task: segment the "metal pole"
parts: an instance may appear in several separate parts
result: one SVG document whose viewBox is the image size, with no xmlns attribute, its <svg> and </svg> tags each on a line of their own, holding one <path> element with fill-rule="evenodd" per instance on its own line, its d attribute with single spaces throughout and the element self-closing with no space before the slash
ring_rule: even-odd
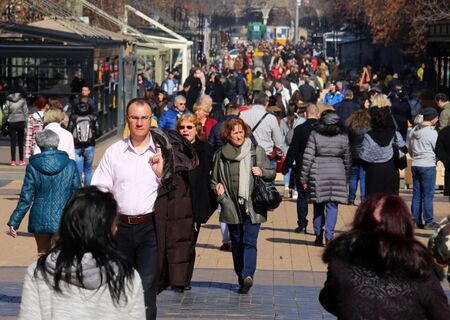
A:
<svg viewBox="0 0 450 320">
<path fill-rule="evenodd" d="M 294 37 L 294 44 L 297 44 L 298 40 L 298 32 L 299 14 L 299 8 L 300 0 L 294 0 L 296 1 L 295 6 L 295 16 Z"/>
</svg>

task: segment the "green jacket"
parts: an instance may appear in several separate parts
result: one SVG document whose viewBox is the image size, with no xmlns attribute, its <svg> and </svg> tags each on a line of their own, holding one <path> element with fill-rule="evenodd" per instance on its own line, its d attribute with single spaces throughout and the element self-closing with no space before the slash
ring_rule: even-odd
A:
<svg viewBox="0 0 450 320">
<path fill-rule="evenodd" d="M 222 183 L 224 186 L 225 192 L 222 196 L 217 196 L 217 201 L 221 204 L 220 221 L 229 224 L 239 224 L 243 223 L 243 218 L 240 213 L 239 207 L 237 190 L 233 190 L 230 188 L 231 184 L 230 161 L 225 158 L 222 154 L 222 150 L 220 149 L 214 154 L 211 187 L 215 194 L 215 188 L 218 183 Z M 259 146 L 252 146 L 251 155 L 256 155 L 256 166 L 261 168 L 264 180 L 271 181 L 275 178 L 276 174 L 275 169 L 271 167 L 271 164 L 263 148 Z M 246 211 L 250 216 L 252 223 L 264 223 L 267 219 L 267 210 L 255 212 L 252 201 L 248 201 L 245 203 Z M 250 195 L 253 188 L 253 179 L 250 179 Z M 251 170 L 248 174 L 252 176 Z"/>
<path fill-rule="evenodd" d="M 253 88 L 251 88 L 253 92 L 263 92 L 265 91 L 267 86 L 266 85 L 265 80 L 261 78 L 256 78 L 253 80 L 252 87 Z"/>
</svg>

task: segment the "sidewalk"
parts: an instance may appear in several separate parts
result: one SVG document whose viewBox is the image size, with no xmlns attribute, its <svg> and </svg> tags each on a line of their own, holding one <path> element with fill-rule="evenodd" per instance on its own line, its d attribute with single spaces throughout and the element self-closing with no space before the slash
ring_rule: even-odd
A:
<svg viewBox="0 0 450 320">
<path fill-rule="evenodd" d="M 330 319 L 334 318 L 323 310 L 317 299 L 326 276 L 326 267 L 321 260 L 323 249 L 313 246 L 314 237 L 311 224 L 308 229 L 309 234 L 299 234 L 292 232 L 296 225 L 296 203 L 291 200 L 285 200 L 274 212 L 270 212 L 267 223 L 262 225 L 258 241 L 258 263 L 254 287 L 247 296 L 237 294 L 237 280 L 233 270 L 231 252 L 220 252 L 221 236 L 217 213 L 201 228 L 197 248 L 196 268 L 194 274 L 192 291 L 182 294 L 167 290 L 158 296 L 158 318 L 167 319 L 200 319 Z M 14 239 L 6 235 L 6 223 L 18 200 L 24 169 L 23 167 L 8 167 L 9 151 L 0 146 L 0 225 L 4 228 L 0 235 L 0 319 L 15 319 L 20 304 L 21 286 L 26 268 L 36 257 L 34 237 L 26 232 L 27 218 L 22 222 L 18 238 Z M 356 207 L 340 205 L 336 232 L 339 233 L 347 229 L 353 217 Z M 450 213 L 450 204 L 438 190 L 435 203 L 435 214 L 438 219 Z M 109 140 L 97 146 L 96 165 L 104 151 L 114 140 Z M 418 229 L 416 234 L 419 240 L 425 243 L 432 232 Z M 450 299 L 450 290 L 446 282 L 444 287 Z M 405 193 L 405 200 L 410 197 Z M 311 220 L 311 205 L 309 219 Z"/>
</svg>

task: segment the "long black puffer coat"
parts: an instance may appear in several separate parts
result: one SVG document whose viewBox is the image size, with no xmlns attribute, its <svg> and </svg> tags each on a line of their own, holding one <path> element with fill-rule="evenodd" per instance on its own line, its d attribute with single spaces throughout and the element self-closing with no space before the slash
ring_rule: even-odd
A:
<svg viewBox="0 0 450 320">
<path fill-rule="evenodd" d="M 334 113 L 328 113 L 321 118 L 319 123 L 311 133 L 304 153 L 301 174 L 301 182 L 307 184 L 310 188 L 312 201 L 316 203 L 321 203 L 331 201 L 342 203 L 347 203 L 348 195 L 347 188 L 347 184 L 350 172 L 351 162 L 350 150 L 348 137 L 344 129 L 339 123 L 339 117 Z"/>
</svg>

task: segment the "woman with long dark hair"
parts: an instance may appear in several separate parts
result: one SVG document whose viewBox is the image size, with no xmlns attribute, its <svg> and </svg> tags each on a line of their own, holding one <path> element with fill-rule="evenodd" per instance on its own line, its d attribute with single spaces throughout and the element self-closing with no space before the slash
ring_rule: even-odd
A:
<svg viewBox="0 0 450 320">
<path fill-rule="evenodd" d="M 65 207 L 60 226 L 59 237 L 54 248 L 29 267 L 24 282 L 20 311 L 18 319 L 30 320 L 37 319 L 134 319 L 138 320 L 145 319 L 144 300 L 142 285 L 139 275 L 119 253 L 114 238 L 116 230 L 117 203 L 111 193 L 104 193 L 95 187 L 90 186 L 74 194 Z"/>
<path fill-rule="evenodd" d="M 443 274 L 441 268 L 435 265 L 429 251 L 415 238 L 411 215 L 406 204 L 400 197 L 395 195 L 378 194 L 365 200 L 357 210 L 351 230 L 339 236 L 329 244 L 323 255 L 323 261 L 328 264 L 327 279 L 319 297 L 322 306 L 340 319 L 406 319 L 410 320 L 435 319 L 450 319 L 450 309 L 448 300 L 440 284 Z"/>
</svg>

